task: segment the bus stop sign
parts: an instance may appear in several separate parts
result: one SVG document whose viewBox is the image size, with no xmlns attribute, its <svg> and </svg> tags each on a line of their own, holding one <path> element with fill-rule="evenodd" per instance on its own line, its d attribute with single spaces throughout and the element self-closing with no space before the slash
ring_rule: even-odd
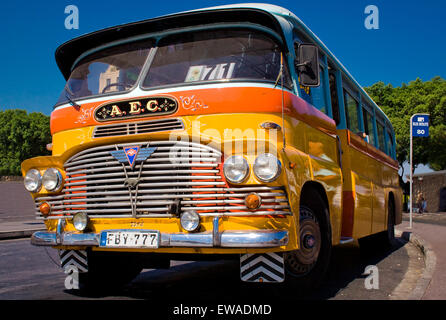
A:
<svg viewBox="0 0 446 320">
<path fill-rule="evenodd" d="M 428 137 L 429 135 L 429 116 L 427 115 L 416 115 L 413 117 L 412 124 L 412 136 L 415 137 Z"/>
</svg>

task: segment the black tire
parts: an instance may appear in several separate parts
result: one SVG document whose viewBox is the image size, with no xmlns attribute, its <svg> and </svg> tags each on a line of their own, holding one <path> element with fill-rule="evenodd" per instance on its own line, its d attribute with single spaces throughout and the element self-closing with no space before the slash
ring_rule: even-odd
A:
<svg viewBox="0 0 446 320">
<path fill-rule="evenodd" d="M 301 249 L 285 253 L 286 284 L 291 284 L 295 289 L 307 290 L 317 288 L 321 283 L 328 269 L 330 261 L 332 247 L 330 222 L 326 218 L 326 212 L 316 212 L 309 207 L 305 206 L 300 206 L 300 225 L 299 229 Z M 320 200 L 319 204 L 323 203 L 321 197 L 316 197 Z"/>
<path fill-rule="evenodd" d="M 112 253 L 105 253 L 88 251 L 88 272 L 84 273 L 79 273 L 79 289 L 84 292 L 95 293 L 99 293 L 111 290 L 119 289 L 134 279 L 143 269 L 136 259 L 125 259 Z"/>
<path fill-rule="evenodd" d="M 367 236 L 363 238 L 359 239 L 360 248 L 367 251 L 374 251 L 378 250 L 387 249 L 386 250 L 392 247 L 395 239 L 395 233 L 394 229 L 395 225 L 395 218 L 394 205 L 392 200 L 388 200 L 388 207 L 387 226 L 386 230 L 378 233 Z"/>
<path fill-rule="evenodd" d="M 395 239 L 395 233 L 394 229 L 395 225 L 395 218 L 394 206 L 393 201 L 389 199 L 388 204 L 387 228 L 385 232 L 384 231 L 378 234 L 378 238 L 380 243 L 385 247 L 391 247 Z"/>
</svg>

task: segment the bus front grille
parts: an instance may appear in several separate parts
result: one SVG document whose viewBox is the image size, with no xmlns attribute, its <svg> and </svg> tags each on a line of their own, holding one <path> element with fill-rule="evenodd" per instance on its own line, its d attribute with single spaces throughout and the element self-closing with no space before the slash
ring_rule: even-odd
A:
<svg viewBox="0 0 446 320">
<path fill-rule="evenodd" d="M 43 201 L 51 204 L 51 214 L 45 219 L 54 219 L 66 216 L 70 217 L 78 212 L 86 212 L 90 218 L 121 217 L 174 217 L 185 211 L 194 210 L 202 216 L 233 215 L 245 216 L 262 215 L 290 215 L 291 213 L 285 190 L 281 187 L 271 187 L 258 185 L 235 187 L 228 186 L 222 174 L 222 155 L 220 151 L 205 145 L 195 143 L 171 141 L 134 142 L 123 145 L 109 145 L 87 149 L 76 154 L 65 162 L 66 180 L 60 195 L 36 197 L 37 218 L 44 218 L 39 211 L 39 206 Z M 259 194 L 262 200 L 261 206 L 256 211 L 249 211 L 244 204 L 245 197 L 252 192 Z M 124 152 L 128 147 L 139 148 L 133 168 Z"/>
<path fill-rule="evenodd" d="M 149 133 L 165 131 L 176 130 L 183 130 L 184 128 L 183 122 L 179 119 L 174 119 L 170 118 L 168 119 L 160 119 L 147 121 L 137 122 L 121 123 L 119 124 L 103 125 L 95 127 L 93 134 L 93 138 L 130 135 Z"/>
</svg>

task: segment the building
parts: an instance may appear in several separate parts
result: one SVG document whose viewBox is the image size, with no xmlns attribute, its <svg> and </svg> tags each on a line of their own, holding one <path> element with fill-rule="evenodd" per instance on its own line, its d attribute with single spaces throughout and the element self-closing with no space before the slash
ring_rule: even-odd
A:
<svg viewBox="0 0 446 320">
<path fill-rule="evenodd" d="M 413 196 L 414 200 L 416 200 L 418 193 L 422 192 L 424 197 L 427 202 L 427 212 L 446 212 L 446 169 L 441 171 L 429 172 L 430 173 L 415 174 L 413 177 Z M 414 208 L 416 208 L 416 204 L 414 202 Z"/>
<path fill-rule="evenodd" d="M 121 89 L 118 84 L 119 84 L 120 71 L 116 66 L 110 65 L 105 72 L 101 73 L 100 72 L 99 83 L 99 93 L 112 92 L 117 91 Z M 116 84 L 112 86 L 111 87 L 112 84 Z"/>
</svg>

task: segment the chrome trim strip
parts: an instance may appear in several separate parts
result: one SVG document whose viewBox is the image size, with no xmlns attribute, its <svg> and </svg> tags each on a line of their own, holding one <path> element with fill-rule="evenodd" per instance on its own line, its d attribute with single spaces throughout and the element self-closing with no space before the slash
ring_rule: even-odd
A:
<svg viewBox="0 0 446 320">
<path fill-rule="evenodd" d="M 203 247 L 244 248 L 268 248 L 288 245 L 288 231 L 284 230 L 248 230 L 246 231 L 225 231 L 220 234 L 221 243 L 214 243 L 214 233 L 207 232 L 201 233 L 160 233 L 160 247 Z M 90 233 L 76 233 L 66 232 L 61 235 L 61 242 L 58 242 L 56 232 L 39 231 L 33 234 L 31 240 L 32 244 L 38 246 L 54 246 L 58 245 L 69 246 L 99 246 L 100 234 Z"/>
<path fill-rule="evenodd" d="M 203 213 L 199 213 L 200 217 L 210 217 L 235 216 L 239 217 L 248 216 L 272 216 L 281 215 L 285 216 L 292 215 L 292 211 L 264 211 L 246 212 L 243 211 L 239 212 L 221 212 Z M 88 210 L 75 210 L 63 211 L 59 214 L 65 214 L 64 218 L 68 219 L 72 219 L 72 215 L 79 212 L 86 212 L 91 219 L 114 218 L 118 219 L 123 218 L 133 218 L 132 214 L 99 214 L 95 215 L 89 214 L 93 212 L 100 213 L 105 211 L 103 210 Z M 136 218 L 171 218 L 175 217 L 173 214 L 138 214 Z M 45 221 L 48 220 L 60 219 L 60 216 L 51 216 L 46 218 L 40 217 L 37 218 Z M 132 212 L 128 208 L 119 212 Z M 148 211 L 146 210 L 137 208 L 137 211 Z"/>
<path fill-rule="evenodd" d="M 221 239 L 220 235 L 219 230 L 220 217 L 218 216 L 213 218 L 213 246 L 215 247 L 219 247 L 221 244 Z"/>
</svg>

